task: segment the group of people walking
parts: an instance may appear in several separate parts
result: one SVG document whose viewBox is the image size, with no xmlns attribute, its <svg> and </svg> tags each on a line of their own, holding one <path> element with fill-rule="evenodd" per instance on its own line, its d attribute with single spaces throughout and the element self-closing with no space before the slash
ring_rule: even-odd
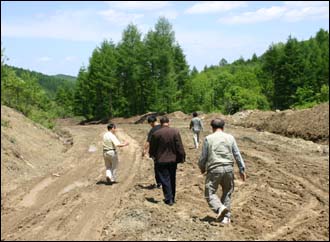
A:
<svg viewBox="0 0 330 242">
<path fill-rule="evenodd" d="M 245 181 L 246 177 L 244 160 L 241 155 L 234 137 L 229 134 L 224 132 L 225 121 L 222 119 L 217 118 L 211 121 L 212 133 L 205 137 L 200 157 L 198 161 L 198 166 L 202 174 L 205 174 L 205 185 L 204 196 L 210 207 L 216 214 L 216 219 L 222 223 L 227 224 L 231 222 L 231 196 L 234 190 L 234 161 L 236 161 L 241 179 Z M 170 122 L 167 116 L 162 116 L 158 122 L 156 116 L 149 116 L 147 120 L 151 127 L 148 133 L 146 141 L 143 148 L 142 156 L 146 156 L 147 152 L 154 162 L 155 183 L 154 188 L 162 188 L 164 199 L 164 203 L 170 206 L 174 206 L 176 191 L 176 172 L 178 164 L 186 161 L 186 155 L 179 130 L 175 128 L 170 127 Z M 107 182 L 111 183 L 116 182 L 116 171 L 118 162 L 117 147 L 123 147 L 129 145 L 128 141 L 121 143 L 115 135 L 116 128 L 115 124 L 108 124 L 108 132 L 105 133 L 103 139 L 103 153 L 106 169 L 106 176 Z M 193 133 L 194 148 L 198 150 L 200 133 L 204 129 L 202 121 L 198 116 L 197 112 L 194 112 L 189 127 Z M 220 185 L 222 188 L 222 195 L 220 199 L 216 193 Z"/>
</svg>

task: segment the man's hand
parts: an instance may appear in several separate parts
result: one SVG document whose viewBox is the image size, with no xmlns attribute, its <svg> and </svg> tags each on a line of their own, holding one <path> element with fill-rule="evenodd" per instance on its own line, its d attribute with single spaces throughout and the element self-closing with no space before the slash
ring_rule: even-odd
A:
<svg viewBox="0 0 330 242">
<path fill-rule="evenodd" d="M 242 180 L 245 181 L 246 179 L 246 174 L 244 171 L 243 173 L 239 173 Z"/>
<path fill-rule="evenodd" d="M 143 150 L 142 153 L 142 157 L 144 157 L 146 153 L 146 150 Z"/>
</svg>

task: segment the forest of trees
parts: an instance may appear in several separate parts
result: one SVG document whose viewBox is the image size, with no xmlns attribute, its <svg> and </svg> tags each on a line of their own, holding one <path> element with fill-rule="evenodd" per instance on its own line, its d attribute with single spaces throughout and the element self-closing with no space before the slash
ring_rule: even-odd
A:
<svg viewBox="0 0 330 242">
<path fill-rule="evenodd" d="M 287 42 L 272 44 L 264 54 L 258 57 L 254 54 L 251 58 L 245 61 L 242 57 L 230 64 L 219 54 L 220 64 L 206 67 L 199 73 L 195 67 L 190 68 L 181 47 L 175 38 L 175 32 L 167 19 L 160 17 L 154 28 L 142 37 L 142 34 L 134 24 L 129 24 L 123 32 L 121 41 L 117 44 L 105 39 L 91 54 L 88 65 L 80 68 L 76 81 L 55 82 L 58 86 L 51 79 L 41 84 L 37 76 L 23 71 L 19 72 L 3 64 L 3 50 L 2 55 L 1 89 L 2 93 L 1 102 L 9 106 L 13 106 L 26 113 L 33 112 L 25 106 L 38 106 L 39 110 L 55 110 L 51 116 L 64 116 L 73 115 L 95 120 L 106 119 L 117 116 L 127 117 L 153 111 L 170 113 L 179 110 L 188 113 L 193 111 L 214 112 L 221 112 L 225 114 L 232 114 L 238 111 L 249 109 L 273 110 L 277 109 L 300 108 L 312 107 L 316 104 L 329 101 L 329 32 L 321 29 L 317 32 L 316 36 L 304 41 L 300 41 L 289 35 Z"/>
<path fill-rule="evenodd" d="M 54 127 L 54 119 L 61 117 L 69 117 L 74 115 L 72 103 L 75 86 L 75 78 L 73 77 L 63 75 L 55 76 L 50 76 L 40 73 L 6 65 L 4 51 L 2 48 L 1 53 L 1 104 L 3 104 L 16 109 L 31 119 L 49 128 Z"/>
</svg>

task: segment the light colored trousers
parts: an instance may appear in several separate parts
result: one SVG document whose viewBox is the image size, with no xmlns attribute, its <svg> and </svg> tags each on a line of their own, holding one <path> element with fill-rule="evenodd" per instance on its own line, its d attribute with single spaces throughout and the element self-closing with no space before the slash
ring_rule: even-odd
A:
<svg viewBox="0 0 330 242">
<path fill-rule="evenodd" d="M 106 176 L 110 178 L 111 181 L 115 181 L 116 179 L 116 175 L 118 164 L 118 159 L 117 152 L 113 150 L 111 150 L 103 153 L 106 169 Z"/>
<path fill-rule="evenodd" d="M 208 204 L 212 210 L 217 214 L 218 210 L 221 206 L 221 204 L 225 205 L 228 209 L 228 212 L 224 216 L 230 218 L 231 214 L 230 209 L 231 211 L 231 196 L 234 190 L 234 175 L 233 171 L 222 171 L 224 172 L 213 173 L 209 173 L 206 175 L 205 188 L 205 199 L 207 200 Z M 219 186 L 219 184 L 222 188 L 222 195 L 220 200 L 218 196 L 216 193 Z"/>
<path fill-rule="evenodd" d="M 199 144 L 199 141 L 200 131 L 193 131 L 193 139 L 195 148 L 198 148 Z"/>
</svg>

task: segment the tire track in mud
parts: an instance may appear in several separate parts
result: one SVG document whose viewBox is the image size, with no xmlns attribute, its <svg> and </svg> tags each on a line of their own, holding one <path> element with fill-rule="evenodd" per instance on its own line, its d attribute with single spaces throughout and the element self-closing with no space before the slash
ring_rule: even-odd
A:
<svg viewBox="0 0 330 242">
<path fill-rule="evenodd" d="M 137 154 L 139 154 L 139 144 L 119 129 L 117 130 L 120 140 L 128 140 L 130 145 L 119 151 L 119 164 L 118 171 L 119 183 L 108 186 L 104 185 L 104 177 L 105 169 L 102 154 L 102 130 L 100 126 L 95 126 L 83 127 L 79 126 L 77 127 L 71 127 L 74 138 L 77 141 L 68 153 L 65 161 L 63 162 L 66 166 L 61 169 L 60 176 L 55 178 L 51 176 L 43 177 L 22 199 L 18 204 L 15 212 L 9 216 L 16 219 L 7 220 L 6 225 L 6 239 L 41 240 L 56 240 L 60 239 L 71 240 L 98 240 L 100 236 L 105 223 L 112 217 L 113 210 L 120 205 L 121 198 L 129 188 L 131 186 L 138 169 L 139 164 Z M 96 144 L 96 152 L 86 152 L 90 144 Z"/>
<path fill-rule="evenodd" d="M 309 227 L 308 221 L 319 221 L 323 219 L 322 216 L 323 211 L 317 212 L 321 207 L 328 206 L 328 191 L 323 184 L 317 184 L 317 180 L 311 181 L 309 177 L 304 175 L 300 167 L 304 166 L 308 167 L 313 164 L 311 171 L 306 170 L 306 175 L 323 165 L 323 158 L 312 163 L 308 157 L 313 157 L 314 148 L 310 150 L 303 150 L 298 154 L 299 149 L 295 147 L 295 140 L 286 139 L 286 147 L 279 142 L 280 145 L 267 144 L 265 141 L 262 146 L 254 146 L 254 143 L 246 139 L 250 143 L 243 146 L 244 157 L 251 161 L 251 166 L 249 170 L 256 170 L 254 174 L 248 173 L 252 178 L 247 180 L 260 185 L 251 186 L 239 196 L 237 200 L 240 210 L 247 214 L 248 219 L 240 218 L 243 227 L 249 230 L 252 237 L 249 239 L 268 240 L 275 240 L 283 238 L 299 238 L 305 234 L 303 227 Z M 253 218 L 258 219 L 260 225 L 253 224 L 248 220 Z M 272 136 L 271 141 L 283 138 L 268 134 L 266 136 Z M 253 209 L 249 209 L 243 208 L 244 205 L 251 206 L 253 203 Z M 248 197 L 253 192 L 254 195 L 247 200 L 242 197 Z"/>
<path fill-rule="evenodd" d="M 299 208 L 297 212 L 287 221 L 283 221 L 282 225 L 276 228 L 274 232 L 268 233 L 264 235 L 263 234 L 259 240 L 260 241 L 270 241 L 283 237 L 288 234 L 292 233 L 292 231 L 294 231 L 296 227 L 300 226 L 301 224 L 305 222 L 305 219 L 310 219 L 312 215 L 313 217 L 317 217 L 317 213 L 313 211 L 313 207 L 314 208 L 319 204 L 316 200 L 312 198 L 305 206 Z"/>
</svg>

